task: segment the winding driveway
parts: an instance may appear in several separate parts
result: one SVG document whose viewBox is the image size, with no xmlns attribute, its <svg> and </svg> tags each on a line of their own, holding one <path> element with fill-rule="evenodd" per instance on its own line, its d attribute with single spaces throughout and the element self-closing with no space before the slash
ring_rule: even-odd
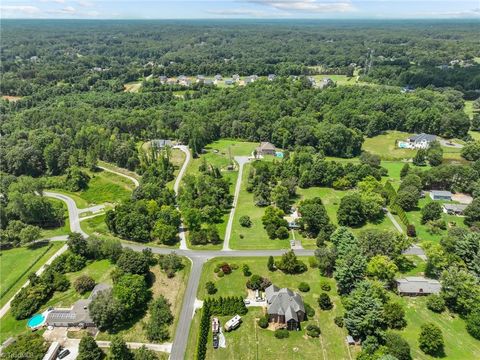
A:
<svg viewBox="0 0 480 360">
<path fill-rule="evenodd" d="M 188 146 L 182 145 L 177 145 L 173 147 L 179 149 L 184 152 L 186 156 L 183 164 L 178 174 L 173 187 L 176 197 L 178 197 L 179 189 L 181 181 L 186 172 L 189 163 L 191 159 L 191 154 L 189 150 Z M 184 223 L 183 225 L 183 221 L 179 228 L 180 245 L 180 249 L 184 250 L 188 249 L 186 237 Z"/>
<path fill-rule="evenodd" d="M 121 176 L 130 180 L 134 183 L 135 188 L 138 187 L 139 187 L 139 181 L 135 178 L 129 175 L 119 172 L 116 171 L 103 166 L 97 165 L 97 168 L 99 168 L 105 171 Z"/>
<path fill-rule="evenodd" d="M 238 201 L 239 193 L 240 193 L 243 174 L 243 170 L 244 166 L 249 160 L 249 158 L 245 156 L 235 156 L 234 159 L 238 163 L 239 169 L 235 189 L 234 194 L 234 198 L 230 212 L 225 234 L 223 246 L 223 251 L 231 251 L 229 245 L 235 212 Z"/>
</svg>

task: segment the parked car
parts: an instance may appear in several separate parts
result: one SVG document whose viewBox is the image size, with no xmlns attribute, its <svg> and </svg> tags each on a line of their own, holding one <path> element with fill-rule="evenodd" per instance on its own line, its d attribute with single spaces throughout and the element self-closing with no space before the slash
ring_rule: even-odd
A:
<svg viewBox="0 0 480 360">
<path fill-rule="evenodd" d="M 217 349 L 219 346 L 219 339 L 217 334 L 214 334 L 213 337 L 213 345 L 214 349 Z"/>
<path fill-rule="evenodd" d="M 63 359 L 64 358 L 70 354 L 70 350 L 66 349 L 62 351 L 61 351 L 57 358 L 59 359 Z"/>
<path fill-rule="evenodd" d="M 246 299 L 244 299 L 244 304 L 246 305 L 250 304 L 250 300 Z"/>
<path fill-rule="evenodd" d="M 291 239 L 290 241 L 290 245 L 291 247 L 295 246 L 295 240 Z"/>
</svg>

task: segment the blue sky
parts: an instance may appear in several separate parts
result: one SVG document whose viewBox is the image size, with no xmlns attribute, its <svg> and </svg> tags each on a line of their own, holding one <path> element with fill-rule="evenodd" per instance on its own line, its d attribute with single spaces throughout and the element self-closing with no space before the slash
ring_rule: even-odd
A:
<svg viewBox="0 0 480 360">
<path fill-rule="evenodd" d="M 152 19 L 259 18 L 306 18 L 310 19 L 377 18 L 383 19 L 398 18 L 480 18 L 480 0 L 452 0 L 448 1 L 418 0 L 376 0 L 372 1 L 356 0 L 202 0 L 140 0 L 136 1 L 114 0 L 29 0 L 21 1 L 1 0 L 0 7 L 0 18 L 48 18 L 79 19 Z"/>
</svg>

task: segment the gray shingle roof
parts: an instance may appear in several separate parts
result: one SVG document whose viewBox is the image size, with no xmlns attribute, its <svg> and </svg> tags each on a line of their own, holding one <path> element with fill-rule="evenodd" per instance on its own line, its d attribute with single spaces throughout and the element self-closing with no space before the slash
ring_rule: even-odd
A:
<svg viewBox="0 0 480 360">
<path fill-rule="evenodd" d="M 453 194 L 449 191 L 439 190 L 430 190 L 431 194 L 435 196 L 447 197 L 451 197 L 452 195 Z"/>
<path fill-rule="evenodd" d="M 422 133 L 413 136 L 408 139 L 412 142 L 418 143 L 416 142 L 421 142 L 424 140 L 428 141 L 426 142 L 431 142 L 436 140 L 436 136 L 434 135 Z"/>
<path fill-rule="evenodd" d="M 446 211 L 461 212 L 462 212 L 466 209 L 468 205 L 462 204 L 443 204 L 443 208 L 444 207 Z"/>
<path fill-rule="evenodd" d="M 438 294 L 441 289 L 441 285 L 438 280 L 430 279 L 422 277 L 407 277 L 403 279 L 397 279 L 397 288 L 400 293 L 413 293 L 434 294 Z"/>
<path fill-rule="evenodd" d="M 173 144 L 171 140 L 159 139 L 153 139 L 155 140 L 151 140 L 151 145 L 157 148 L 162 148 L 168 146 L 173 146 Z"/>
<path fill-rule="evenodd" d="M 269 304 L 268 310 L 268 314 L 272 314 L 285 315 L 285 321 L 293 320 L 298 321 L 297 311 L 300 311 L 304 313 L 305 311 L 303 300 L 300 295 L 294 292 L 287 288 L 280 289 L 273 285 L 270 285 L 265 291 L 267 303 Z"/>
</svg>

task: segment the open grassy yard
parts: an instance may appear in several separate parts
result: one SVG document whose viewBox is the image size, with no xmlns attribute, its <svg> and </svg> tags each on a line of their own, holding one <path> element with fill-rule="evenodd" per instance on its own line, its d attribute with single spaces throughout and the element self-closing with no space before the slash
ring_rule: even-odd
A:
<svg viewBox="0 0 480 360">
<path fill-rule="evenodd" d="M 452 314 L 447 311 L 441 314 L 434 313 L 426 307 L 426 297 L 406 298 L 399 298 L 406 310 L 407 327 L 399 332 L 409 343 L 412 351 L 412 357 L 419 360 L 434 359 L 433 357 L 425 354 L 419 349 L 418 340 L 421 325 L 427 322 L 432 322 L 441 328 L 445 344 L 445 359 L 454 360 L 478 359 L 480 352 L 480 341 L 475 339 L 466 332 L 465 323 L 458 315 Z"/>
<path fill-rule="evenodd" d="M 465 112 L 469 117 L 471 120 L 473 117 L 473 100 L 467 100 L 465 101 L 464 110 Z"/>
<path fill-rule="evenodd" d="M 290 247 L 288 239 L 283 240 L 277 239 L 273 240 L 269 239 L 266 232 L 263 227 L 261 219 L 265 211 L 264 207 L 255 206 L 253 193 L 250 193 L 246 191 L 248 177 L 251 165 L 247 163 L 244 168 L 242 183 L 236 210 L 235 213 L 230 241 L 230 247 L 233 249 L 287 249 Z M 252 226 L 248 228 L 241 226 L 239 222 L 240 217 L 245 215 L 249 216 L 252 222 Z"/>
<path fill-rule="evenodd" d="M 432 201 L 428 195 L 419 201 L 419 208 L 413 211 L 406 212 L 408 220 L 415 225 L 417 236 L 420 241 L 430 240 L 435 241 L 439 241 L 442 236 L 446 235 L 448 228 L 452 226 L 456 226 L 465 227 L 463 221 L 463 217 L 452 215 L 446 214 L 442 212 L 442 218 L 447 224 L 447 230 L 442 230 L 437 234 L 431 234 L 427 231 L 428 229 L 428 225 L 421 225 L 421 209 L 427 204 Z M 439 201 L 442 203 L 449 203 L 447 202 Z"/>
<path fill-rule="evenodd" d="M 0 306 L 3 306 L 21 287 L 28 279 L 29 274 L 38 270 L 64 243 L 59 242 L 53 242 L 49 243 L 44 243 L 33 248 L 22 247 L 5 250 L 0 251 L 0 285 L 1 291 Z"/>
<path fill-rule="evenodd" d="M 474 139 L 478 141 L 480 141 L 480 132 L 474 131 L 470 131 L 469 133 L 472 137 Z"/>
<path fill-rule="evenodd" d="M 225 334 L 227 345 L 225 349 L 214 350 L 212 346 L 211 333 L 207 348 L 207 359 L 345 359 L 354 358 L 355 349 L 347 346 L 345 342 L 346 330 L 338 327 L 333 323 L 333 318 L 341 314 L 343 310 L 340 300 L 336 292 L 334 280 L 320 277 L 318 270 L 309 268 L 304 274 L 296 275 L 286 275 L 279 271 L 271 272 L 267 270 L 267 258 L 244 259 L 236 258 L 217 258 L 206 263 L 203 270 L 197 297 L 203 299 L 207 296 L 204 287 L 205 281 L 214 281 L 219 291 L 214 296 L 247 296 L 247 290 L 245 284 L 248 278 L 243 275 L 241 268 L 243 264 L 248 264 L 252 273 L 267 277 L 276 285 L 280 287 L 287 287 L 298 292 L 298 284 L 303 281 L 308 283 L 312 289 L 307 293 L 301 293 L 304 301 L 315 309 L 315 316 L 302 323 L 302 330 L 298 332 L 290 332 L 290 338 L 280 340 L 275 338 L 273 331 L 259 328 L 255 321 L 263 315 L 263 309 L 259 307 L 250 307 L 248 314 L 243 317 L 243 321 L 239 328 L 231 332 Z M 335 306 L 331 311 L 321 311 L 316 302 L 321 291 L 320 286 L 320 280 L 330 283 L 332 290 L 328 291 Z M 199 319 L 199 311 L 197 311 L 191 329 L 187 351 L 187 359 L 193 359 L 195 353 Z M 213 271 L 215 266 L 224 261 L 238 264 L 240 268 L 222 278 L 218 278 Z M 316 339 L 306 337 L 304 328 L 310 323 L 319 325 L 322 332 L 321 337 Z M 223 325 L 229 317 L 220 317 Z M 308 263 L 308 258 L 301 258 L 304 262 Z"/>
</svg>

